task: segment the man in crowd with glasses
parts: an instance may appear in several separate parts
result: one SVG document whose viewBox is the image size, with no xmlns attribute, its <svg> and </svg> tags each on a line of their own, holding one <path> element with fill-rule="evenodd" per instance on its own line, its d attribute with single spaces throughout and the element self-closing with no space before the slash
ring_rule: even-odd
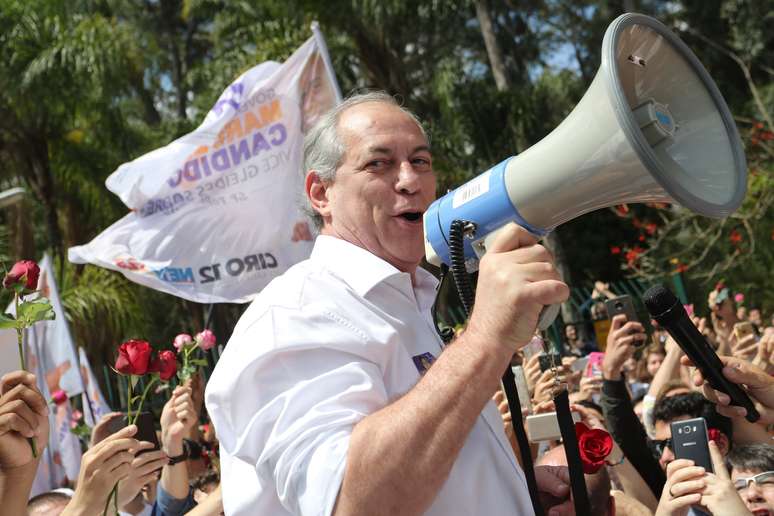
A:
<svg viewBox="0 0 774 516">
<path fill-rule="evenodd" d="M 736 446 L 726 457 L 728 465 L 731 469 L 731 478 L 740 496 L 754 516 L 774 516 L 774 445 L 765 443 Z"/>
</svg>

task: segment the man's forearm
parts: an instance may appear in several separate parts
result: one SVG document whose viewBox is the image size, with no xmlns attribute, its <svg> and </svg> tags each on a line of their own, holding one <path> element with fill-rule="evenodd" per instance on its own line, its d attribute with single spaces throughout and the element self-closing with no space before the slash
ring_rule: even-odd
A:
<svg viewBox="0 0 774 516">
<path fill-rule="evenodd" d="M 3 514 L 26 514 L 27 503 L 36 472 L 39 459 L 27 465 L 4 470 L 0 469 L 0 506 Z"/>
<path fill-rule="evenodd" d="M 188 496 L 189 490 L 189 480 L 186 460 L 172 465 L 165 465 L 162 470 L 161 478 L 160 482 L 163 489 L 172 497 L 178 499 L 184 499 Z M 176 441 L 164 444 L 164 450 L 170 457 L 177 456 L 183 453 L 183 449 L 182 439 Z"/>
<path fill-rule="evenodd" d="M 510 359 L 505 350 L 489 351 L 472 335 L 467 333 L 447 348 L 419 382 L 401 398 L 381 410 L 366 417 L 356 425 L 351 436 L 344 479 L 338 496 L 335 515 L 361 514 L 364 507 L 368 507 L 369 514 L 421 514 L 429 507 L 448 476 L 455 461 L 480 413 L 499 385 L 499 379 Z"/>
<path fill-rule="evenodd" d="M 674 379 L 680 379 L 680 362 L 681 350 L 675 342 L 666 354 L 661 366 L 657 371 L 648 389 L 648 395 L 657 397 L 660 390 L 670 381 Z"/>
</svg>

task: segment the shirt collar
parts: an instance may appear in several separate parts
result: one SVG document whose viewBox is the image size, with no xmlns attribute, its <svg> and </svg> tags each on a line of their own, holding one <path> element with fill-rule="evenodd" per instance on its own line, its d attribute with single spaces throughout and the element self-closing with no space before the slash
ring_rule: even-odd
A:
<svg viewBox="0 0 774 516">
<path fill-rule="evenodd" d="M 410 274 L 402 272 L 386 261 L 366 250 L 341 238 L 324 235 L 318 235 L 311 255 L 311 259 L 322 264 L 356 291 L 358 295 L 365 297 L 376 285 L 388 281 L 416 299 L 417 304 L 422 311 L 432 305 L 435 299 L 435 293 L 438 282 L 432 274 L 418 266 L 415 275 L 416 285 L 412 285 Z"/>
</svg>

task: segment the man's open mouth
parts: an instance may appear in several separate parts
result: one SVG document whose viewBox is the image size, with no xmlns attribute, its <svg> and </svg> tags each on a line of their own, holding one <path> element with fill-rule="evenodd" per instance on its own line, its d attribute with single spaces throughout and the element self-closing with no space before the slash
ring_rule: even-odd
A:
<svg viewBox="0 0 774 516">
<path fill-rule="evenodd" d="M 400 214 L 400 218 L 401 217 L 411 222 L 415 222 L 421 219 L 423 213 L 419 212 L 407 212 L 405 213 Z"/>
</svg>

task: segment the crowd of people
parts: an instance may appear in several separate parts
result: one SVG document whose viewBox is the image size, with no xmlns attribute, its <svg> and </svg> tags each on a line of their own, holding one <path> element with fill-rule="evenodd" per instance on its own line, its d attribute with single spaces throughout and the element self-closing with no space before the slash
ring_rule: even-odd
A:
<svg viewBox="0 0 774 516">
<path fill-rule="evenodd" d="M 505 365 L 521 366 L 529 399 L 518 417 L 552 413 L 557 390 L 568 389 L 572 409 L 586 427 L 611 437 L 599 467 L 584 476 L 593 515 L 680 516 L 691 514 L 774 516 L 774 325 L 767 325 L 759 311 L 739 312 L 727 288 L 721 285 L 709 295 L 709 317 L 693 320 L 722 359 L 725 378 L 746 390 L 762 417 L 752 424 L 724 393 L 713 390 L 670 336 L 654 322 L 652 330 L 620 314 L 613 317 L 603 347 L 589 341 L 575 325 L 566 324 L 562 357 L 545 361 L 541 352 L 526 354 L 542 306 L 566 300 L 567 289 L 552 266 L 550 254 L 527 232 L 514 226 L 498 237 L 481 262 L 475 308 L 465 331 L 444 347 L 428 317 L 435 297 L 435 279 L 417 267 L 423 254 L 422 225 L 416 219 L 436 195 L 428 141 L 418 121 L 387 95 L 371 94 L 350 99 L 317 122 L 306 141 L 307 193 L 320 235 L 311 258 L 265 289 L 239 322 L 207 386 L 199 374 L 172 389 L 157 421 L 159 446 L 139 439 L 137 425 L 122 425 L 123 413 L 107 414 L 95 425 L 77 477 L 70 485 L 29 498 L 29 493 L 49 432 L 49 407 L 30 372 L 18 371 L 3 376 L 0 387 L 0 514 L 74 515 L 361 514 L 532 514 L 523 468 L 533 462 L 542 504 L 551 515 L 572 514 L 566 449 L 559 438 L 532 442 L 531 461 L 522 456 L 499 380 Z M 711 469 L 676 456 L 670 423 L 700 417 L 707 423 Z M 741 332 L 740 317 L 747 317 L 754 331 Z"/>
</svg>

